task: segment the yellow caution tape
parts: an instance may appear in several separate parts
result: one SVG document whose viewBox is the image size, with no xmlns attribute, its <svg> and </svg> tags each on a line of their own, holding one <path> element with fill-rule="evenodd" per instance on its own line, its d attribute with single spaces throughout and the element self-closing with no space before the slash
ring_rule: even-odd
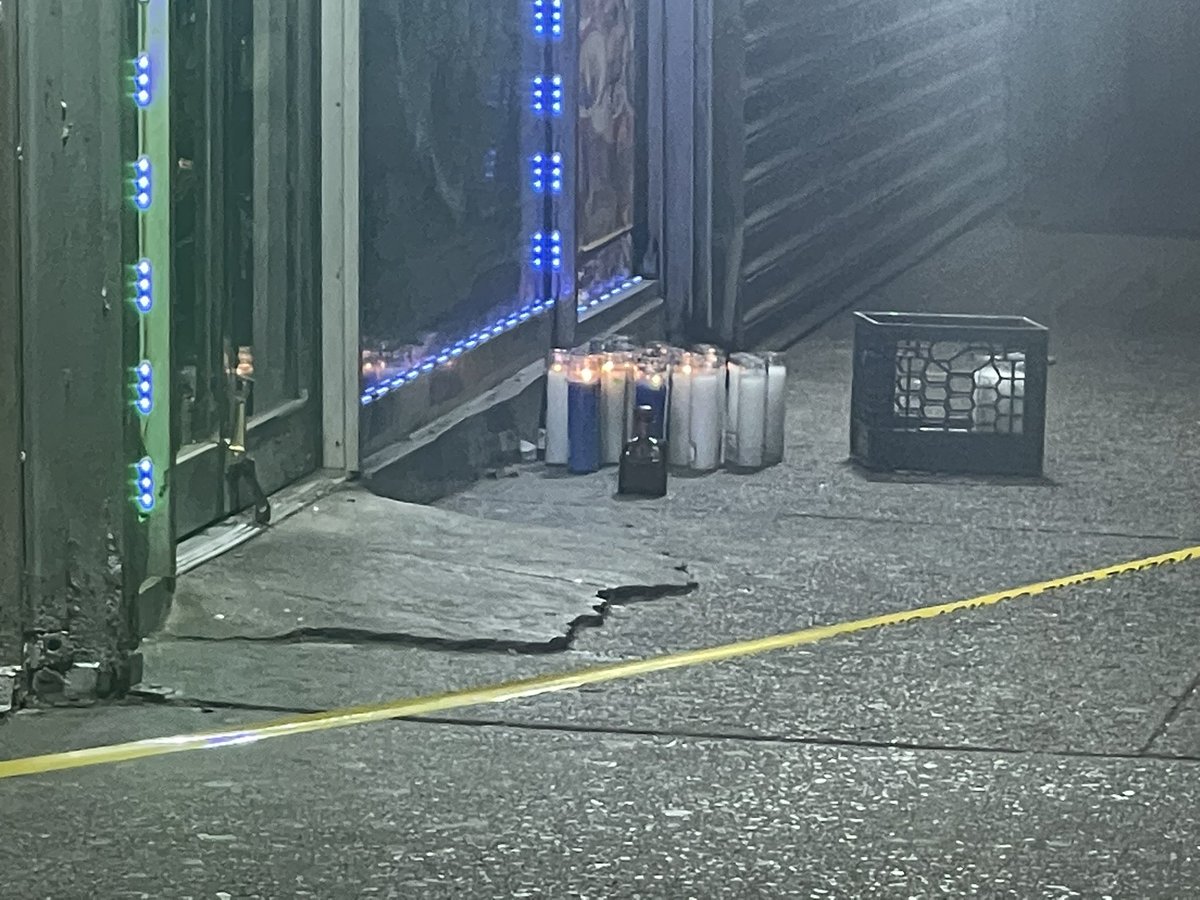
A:
<svg viewBox="0 0 1200 900">
<path fill-rule="evenodd" d="M 930 619 L 965 610 L 988 607 L 1009 601 L 1027 599 L 1060 589 L 1200 559 L 1199 546 L 975 598 L 887 614 L 768 637 L 646 659 L 604 665 L 577 671 L 374 705 L 302 715 L 231 731 L 157 738 L 0 762 L 0 779 L 130 761 L 169 754 L 250 744 L 270 739 L 432 714 L 481 705 L 494 704 L 646 675 L 793 648 L 866 631 Z"/>
</svg>

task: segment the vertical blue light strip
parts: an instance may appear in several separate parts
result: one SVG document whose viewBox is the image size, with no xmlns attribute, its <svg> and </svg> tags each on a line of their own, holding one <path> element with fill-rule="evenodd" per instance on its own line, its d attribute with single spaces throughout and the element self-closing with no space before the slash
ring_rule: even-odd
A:
<svg viewBox="0 0 1200 900">
<path fill-rule="evenodd" d="M 153 100 L 153 76 L 151 59 L 149 53 L 143 52 L 133 61 L 133 95 L 135 103 L 139 108 L 147 108 Z"/>
<path fill-rule="evenodd" d="M 143 360 L 134 370 L 135 396 L 134 405 L 138 413 L 143 416 L 149 415 L 154 410 L 154 373 L 152 364 L 147 360 Z"/>
<path fill-rule="evenodd" d="M 135 204 L 139 210 L 144 211 L 149 210 L 153 202 L 153 164 L 147 155 L 141 155 L 134 164 L 133 199 Z"/>
<path fill-rule="evenodd" d="M 564 36 L 564 0 L 533 0 L 533 12 L 534 32 L 535 36 L 542 39 L 559 40 Z"/>
<path fill-rule="evenodd" d="M 134 304 L 138 312 L 143 315 L 147 314 L 153 309 L 154 301 L 154 276 L 153 267 L 149 259 L 142 259 L 134 266 L 134 285 L 135 289 Z"/>
<path fill-rule="evenodd" d="M 156 507 L 157 482 L 154 462 L 148 457 L 144 457 L 134 465 L 135 492 L 136 502 L 139 512 L 148 516 Z"/>
</svg>

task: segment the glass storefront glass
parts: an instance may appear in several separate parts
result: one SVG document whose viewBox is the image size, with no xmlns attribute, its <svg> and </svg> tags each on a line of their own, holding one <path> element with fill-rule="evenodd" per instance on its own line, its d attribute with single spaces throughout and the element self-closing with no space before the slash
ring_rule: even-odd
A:
<svg viewBox="0 0 1200 900">
<path fill-rule="evenodd" d="M 465 338 L 535 303 L 543 292 L 542 279 L 528 264 L 532 212 L 525 191 L 527 176 L 523 139 L 529 94 L 526 54 L 529 4 L 521 0 L 402 0 L 362 5 L 362 258 L 361 313 L 364 389 L 455 350 L 462 352 Z"/>
<path fill-rule="evenodd" d="M 175 470 L 176 527 L 183 536 L 249 504 L 256 492 L 228 474 L 239 458 L 231 448 L 238 444 L 256 462 L 259 487 L 268 494 L 316 469 L 319 439 L 317 293 L 320 272 L 319 41 L 317 0 L 248 0 L 236 3 L 171 3 L 171 137 L 177 163 L 172 174 L 172 301 L 175 399 L 180 449 Z"/>
<path fill-rule="evenodd" d="M 552 313 L 554 339 L 570 343 L 574 329 L 566 317 L 604 303 L 635 283 L 647 250 L 645 109 L 647 5 L 645 0 L 397 0 L 361 5 L 361 271 L 360 296 L 362 407 L 374 407 L 364 427 L 375 439 L 418 410 L 470 389 L 441 379 L 446 390 L 394 393 L 443 367 L 457 368 L 454 359 L 534 318 Z M 399 417 L 378 402 L 398 396 L 410 398 Z"/>
<path fill-rule="evenodd" d="M 576 219 L 578 232 L 579 305 L 583 309 L 594 299 L 624 285 L 636 269 L 634 233 L 639 212 L 636 196 L 639 134 L 638 107 L 639 72 L 638 59 L 640 17 L 637 0 L 579 0 L 578 190 Z"/>
</svg>

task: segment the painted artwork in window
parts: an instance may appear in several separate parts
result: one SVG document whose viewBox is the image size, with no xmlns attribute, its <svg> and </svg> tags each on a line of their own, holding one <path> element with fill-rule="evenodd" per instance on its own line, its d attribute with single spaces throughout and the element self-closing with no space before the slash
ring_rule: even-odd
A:
<svg viewBox="0 0 1200 900">
<path fill-rule="evenodd" d="M 592 296 L 603 294 L 629 278 L 633 270 L 633 234 L 635 222 L 635 187 L 637 123 L 635 82 L 637 77 L 635 32 L 636 22 L 636 0 L 579 0 L 580 28 L 580 54 L 577 221 L 579 248 L 579 304 L 585 307 Z"/>
</svg>

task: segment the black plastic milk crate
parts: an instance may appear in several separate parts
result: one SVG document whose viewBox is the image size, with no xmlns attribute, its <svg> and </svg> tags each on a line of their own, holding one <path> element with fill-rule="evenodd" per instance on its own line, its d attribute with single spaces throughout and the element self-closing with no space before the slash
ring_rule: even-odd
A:
<svg viewBox="0 0 1200 900">
<path fill-rule="evenodd" d="M 1043 325 L 1022 317 L 857 312 L 856 316 L 851 425 L 851 457 L 870 470 L 1039 477 L 1043 472 L 1049 332 Z"/>
</svg>

